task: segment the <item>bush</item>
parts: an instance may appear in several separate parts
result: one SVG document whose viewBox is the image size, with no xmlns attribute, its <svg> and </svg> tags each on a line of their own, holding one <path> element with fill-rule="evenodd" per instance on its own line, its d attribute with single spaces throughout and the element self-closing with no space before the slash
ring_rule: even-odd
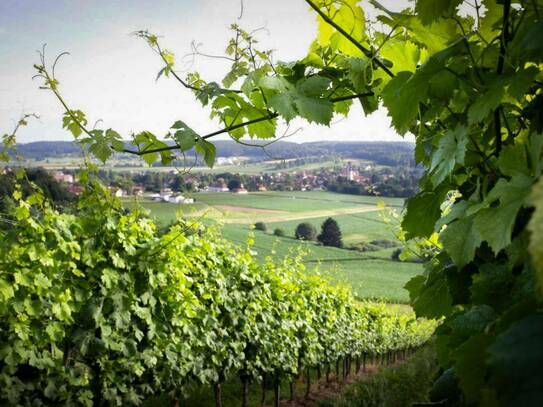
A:
<svg viewBox="0 0 543 407">
<path fill-rule="evenodd" d="M 265 231 L 267 230 L 267 227 L 265 223 L 263 222 L 256 222 L 254 226 L 256 230 Z"/>
<path fill-rule="evenodd" d="M 328 218 L 323 223 L 321 227 L 321 234 L 316 238 L 325 246 L 329 246 L 341 248 L 343 245 L 341 233 L 340 229 L 336 221 L 332 218 Z"/>
<path fill-rule="evenodd" d="M 304 240 L 311 241 L 315 240 L 317 233 L 316 229 L 312 224 L 305 222 L 304 223 L 300 223 L 297 227 L 295 231 L 295 238 L 299 240 Z"/>
<path fill-rule="evenodd" d="M 366 252 L 370 252 L 382 250 L 382 247 L 379 246 L 371 243 L 365 242 L 358 242 L 360 243 L 353 244 L 347 247 L 347 249 L 355 251 Z"/>
<path fill-rule="evenodd" d="M 391 259 L 395 261 L 400 261 L 400 256 L 402 251 L 399 247 L 398 249 L 394 250 L 391 255 Z"/>
<path fill-rule="evenodd" d="M 373 245 L 378 246 L 382 248 L 394 248 L 400 246 L 400 242 L 384 239 L 379 239 L 377 240 L 372 240 L 370 243 Z"/>
<path fill-rule="evenodd" d="M 286 234 L 284 230 L 285 229 L 280 228 L 276 228 L 273 233 L 276 236 L 280 237 L 284 237 Z"/>
</svg>

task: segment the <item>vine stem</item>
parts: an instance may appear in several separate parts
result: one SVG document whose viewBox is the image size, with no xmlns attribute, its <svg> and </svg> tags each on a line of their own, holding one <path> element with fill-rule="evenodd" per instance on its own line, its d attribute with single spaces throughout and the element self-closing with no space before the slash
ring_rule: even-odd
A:
<svg viewBox="0 0 543 407">
<path fill-rule="evenodd" d="M 371 59 L 386 73 L 391 77 L 394 77 L 394 75 L 390 69 L 384 65 L 384 63 L 378 59 L 374 58 L 372 52 L 357 41 L 348 33 L 340 26 L 336 23 L 317 6 L 313 1 L 309 0 L 305 0 L 309 5 L 310 7 L 314 9 L 325 22 L 335 28 L 339 32 L 350 42 L 356 47 L 367 57 Z"/>
<path fill-rule="evenodd" d="M 496 71 L 498 75 L 502 75 L 504 66 L 506 49 L 506 45 L 509 40 L 509 32 L 508 28 L 510 11 L 511 0 L 504 0 L 504 6 L 502 27 L 502 31 L 500 37 L 500 50 L 498 58 L 498 63 Z M 502 147 L 501 120 L 501 105 L 494 112 L 495 141 L 495 152 L 496 156 L 500 154 Z"/>
<path fill-rule="evenodd" d="M 233 130 L 264 121 L 272 120 L 278 117 L 278 113 L 273 112 L 267 115 L 254 119 L 226 127 L 200 137 L 200 138 L 205 140 L 221 134 L 227 133 Z M 124 149 L 123 152 L 140 156 L 153 153 L 159 153 L 165 151 L 176 150 L 180 148 L 176 143 L 175 145 L 143 151 L 133 151 L 135 150 Z M 335 103 L 367 96 L 372 96 L 374 92 L 362 93 L 338 97 L 330 99 L 331 103 Z"/>
</svg>

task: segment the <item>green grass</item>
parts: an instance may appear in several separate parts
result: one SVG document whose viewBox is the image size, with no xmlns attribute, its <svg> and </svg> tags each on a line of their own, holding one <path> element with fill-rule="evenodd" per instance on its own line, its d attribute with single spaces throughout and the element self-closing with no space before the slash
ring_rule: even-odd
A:
<svg viewBox="0 0 543 407">
<path fill-rule="evenodd" d="M 300 248 L 305 252 L 304 263 L 308 272 L 318 272 L 327 276 L 334 282 L 351 286 L 355 294 L 361 298 L 373 298 L 402 303 L 408 302 L 408 295 L 403 286 L 409 279 L 422 271 L 421 264 L 396 262 L 389 259 L 393 249 L 387 249 L 371 252 L 363 252 L 321 246 L 313 242 L 301 242 L 293 238 L 296 226 L 302 222 L 310 222 L 319 230 L 323 221 L 330 215 L 337 220 L 342 232 L 344 241 L 347 245 L 379 239 L 393 240 L 393 234 L 381 220 L 376 205 L 380 198 L 339 194 L 327 192 L 267 192 L 242 195 L 226 193 L 193 193 L 196 203 L 189 205 L 163 203 L 144 200 L 140 203 L 150 211 L 160 225 L 165 225 L 176 219 L 176 211 L 183 216 L 196 218 L 208 224 L 224 221 L 221 232 L 225 238 L 234 243 L 244 245 L 251 231 L 251 224 L 257 220 L 264 221 L 268 228 L 267 232 L 253 231 L 254 241 L 252 248 L 258 260 L 263 260 L 267 255 L 279 259 L 297 252 Z M 241 212 L 233 208 L 231 212 L 215 208 L 221 205 L 259 210 L 271 210 L 284 212 L 264 213 Z M 390 206 L 401 206 L 404 200 L 396 198 L 384 198 L 385 203 Z M 286 233 L 286 237 L 278 237 L 271 234 L 275 228 L 283 228 Z M 341 213 L 343 210 L 372 210 L 359 213 Z M 125 200 L 125 206 L 135 206 L 135 200 Z"/>
<path fill-rule="evenodd" d="M 186 204 L 178 204 L 161 202 L 147 201 L 141 201 L 137 204 L 135 200 L 131 199 L 124 199 L 123 202 L 124 206 L 128 208 L 135 208 L 138 204 L 150 211 L 151 215 L 157 222 L 159 224 L 163 226 L 175 220 L 177 215 L 184 216 L 193 216 L 204 211 L 209 208 L 208 205 L 202 203 Z"/>
<path fill-rule="evenodd" d="M 298 212 L 313 211 L 360 207 L 365 203 L 354 201 L 348 201 L 324 199 L 312 192 L 305 192 L 300 195 L 300 192 L 286 192 L 282 193 L 272 192 L 262 192 L 245 194 L 215 193 L 196 193 L 191 195 L 196 201 L 205 203 L 209 205 L 219 205 L 238 206 L 248 208 L 262 209 L 293 212 Z"/>
<path fill-rule="evenodd" d="M 408 293 L 403 287 L 408 280 L 421 272 L 422 268 L 420 264 L 394 261 L 390 259 L 391 249 L 385 249 L 374 252 L 360 252 L 317 245 L 313 242 L 303 242 L 287 237 L 281 238 L 274 236 L 269 232 L 253 231 L 255 243 L 252 249 L 257 252 L 256 256 L 260 260 L 270 255 L 277 259 L 285 257 L 301 248 L 307 253 L 304 257 L 304 264 L 309 272 L 320 272 L 336 283 L 351 286 L 355 295 L 361 298 L 371 298 L 403 303 L 408 302 Z M 230 241 L 239 244 L 245 244 L 250 230 L 247 225 L 226 224 L 222 229 L 224 237 Z"/>
<path fill-rule="evenodd" d="M 429 403 L 429 397 L 433 382 L 438 371 L 437 355 L 432 345 L 428 345 L 418 351 L 407 360 L 395 365 L 388 366 L 373 374 L 365 376 L 346 387 L 342 393 L 334 399 L 321 401 L 316 404 L 320 407 L 387 407 L 410 406 L 415 403 Z"/>
<path fill-rule="evenodd" d="M 379 211 L 374 212 L 358 213 L 332 216 L 337 221 L 342 233 L 343 239 L 345 243 L 354 243 L 362 241 L 369 241 L 377 239 L 385 239 L 394 240 L 393 234 L 388 228 L 386 224 L 381 220 Z M 297 226 L 302 220 L 287 221 L 268 223 L 269 230 L 278 227 L 283 228 L 288 236 L 293 236 Z M 313 224 L 318 232 L 322 224 L 328 216 L 311 218 L 302 221 Z"/>
<path fill-rule="evenodd" d="M 395 198 L 371 196 L 354 195 L 335 193 L 324 191 L 293 191 L 287 192 L 269 191 L 261 194 L 270 195 L 274 195 L 282 197 L 294 197 L 302 199 L 306 199 L 316 201 L 322 201 L 340 203 L 342 203 L 376 205 L 380 202 L 384 202 L 386 205 L 399 207 L 403 206 L 404 198 Z"/>
</svg>

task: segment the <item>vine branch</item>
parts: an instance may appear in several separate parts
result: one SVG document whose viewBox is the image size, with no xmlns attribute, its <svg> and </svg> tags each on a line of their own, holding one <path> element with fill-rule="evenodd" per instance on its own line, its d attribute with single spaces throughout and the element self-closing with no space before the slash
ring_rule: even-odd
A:
<svg viewBox="0 0 543 407">
<path fill-rule="evenodd" d="M 394 77 L 394 75 L 390 69 L 384 65 L 384 63 L 378 59 L 374 58 L 372 52 L 357 41 L 348 33 L 340 26 L 336 23 L 317 6 L 313 1 L 309 0 L 305 0 L 319 15 L 325 22 L 335 28 L 339 32 L 356 47 L 367 57 L 374 60 L 375 64 L 379 66 L 386 73 L 391 77 Z"/>
</svg>

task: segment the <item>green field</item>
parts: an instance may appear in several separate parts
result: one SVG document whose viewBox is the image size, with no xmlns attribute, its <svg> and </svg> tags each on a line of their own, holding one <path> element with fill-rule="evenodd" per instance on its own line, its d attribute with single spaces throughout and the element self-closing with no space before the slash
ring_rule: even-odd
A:
<svg viewBox="0 0 543 407">
<path fill-rule="evenodd" d="M 421 264 L 393 261 L 389 258 L 394 249 L 365 252 L 321 246 L 313 242 L 300 242 L 294 238 L 294 230 L 300 222 L 311 222 L 318 230 L 322 222 L 330 216 L 336 219 L 342 231 L 344 243 L 348 245 L 382 239 L 393 240 L 393 234 L 381 219 L 377 203 L 382 200 L 387 206 L 402 207 L 403 199 L 346 195 L 327 192 L 265 192 L 242 195 L 227 193 L 196 193 L 191 195 L 196 203 L 189 205 L 173 204 L 140 200 L 140 204 L 149 210 L 159 223 L 164 225 L 175 220 L 177 215 L 221 225 L 223 236 L 233 243 L 245 245 L 250 234 L 255 235 L 252 249 L 259 261 L 270 255 L 278 259 L 302 249 L 305 254 L 304 263 L 308 272 L 324 274 L 336 283 L 350 285 L 359 298 L 376 298 L 394 302 L 407 302 L 408 296 L 403 286 L 410 278 L 423 270 Z M 268 227 L 266 232 L 252 230 L 252 224 L 256 221 L 264 221 Z M 274 228 L 283 228 L 286 234 L 285 238 L 272 235 Z M 134 207 L 135 201 L 126 200 L 125 205 Z"/>
<path fill-rule="evenodd" d="M 253 163 L 242 163 L 235 165 L 217 165 L 212 168 L 205 166 L 197 166 L 191 168 L 191 173 L 198 174 L 198 173 L 217 174 L 228 172 L 234 172 L 239 174 L 256 175 L 264 173 L 291 172 L 296 171 L 313 170 L 323 168 L 332 168 L 339 165 L 344 165 L 348 160 L 356 165 L 367 164 L 374 164 L 369 161 L 356 159 L 330 160 L 304 164 L 290 167 L 287 169 L 276 168 L 284 160 L 278 159 Z M 114 159 L 109 160 L 107 165 L 101 167 L 101 168 L 117 172 L 140 172 L 144 171 L 155 172 L 175 172 L 179 170 L 179 167 L 164 166 L 149 167 L 139 160 L 131 158 Z M 78 156 L 65 156 L 59 157 L 40 159 L 29 159 L 24 162 L 24 165 L 30 167 L 42 167 L 50 170 L 71 169 L 79 169 L 83 160 Z"/>
</svg>

